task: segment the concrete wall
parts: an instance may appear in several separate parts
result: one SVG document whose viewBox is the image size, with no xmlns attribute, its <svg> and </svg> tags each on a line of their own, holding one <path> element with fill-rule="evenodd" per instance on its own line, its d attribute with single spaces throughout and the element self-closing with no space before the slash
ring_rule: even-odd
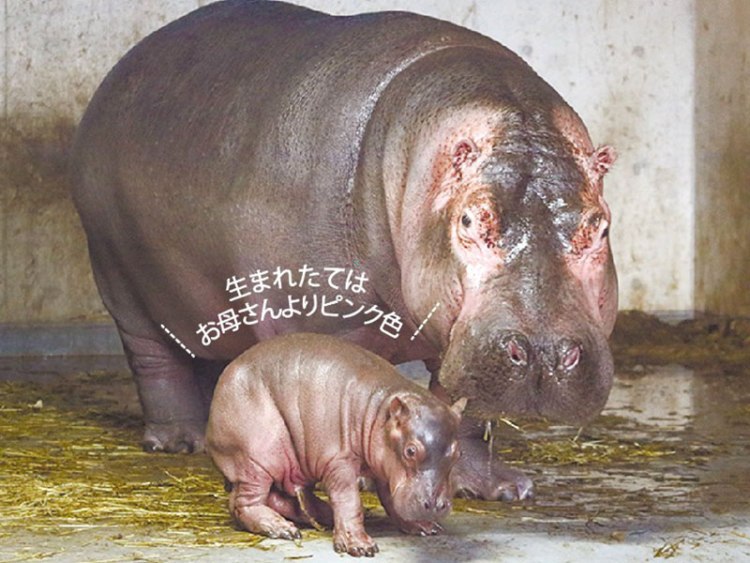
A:
<svg viewBox="0 0 750 563">
<path fill-rule="evenodd" d="M 695 77 L 696 179 L 696 247 L 695 300 L 697 309 L 750 313 L 750 41 L 747 36 L 750 20 L 750 3 L 746 0 L 725 0 L 718 4 L 710 0 L 698 0 L 696 13 Z"/>
<path fill-rule="evenodd" d="M 621 282 L 621 307 L 660 311 L 712 310 L 750 315 L 750 299 L 745 289 L 750 268 L 750 199 L 748 192 L 748 133 L 750 126 L 747 59 L 750 41 L 742 30 L 750 25 L 747 0 L 708 1 L 550 0 L 503 0 L 299 0 L 300 4 L 337 13 L 392 9 L 408 9 L 454 21 L 496 38 L 519 53 L 575 107 L 589 127 L 595 143 L 612 142 L 622 155 L 605 188 L 614 216 L 612 239 Z M 47 321 L 106 318 L 90 275 L 84 237 L 69 199 L 65 177 L 66 151 L 74 127 L 93 92 L 110 67 L 137 40 L 168 21 L 207 2 L 192 0 L 145 0 L 122 2 L 115 0 L 7 0 L 0 4 L 0 163 L 0 322 Z"/>
</svg>

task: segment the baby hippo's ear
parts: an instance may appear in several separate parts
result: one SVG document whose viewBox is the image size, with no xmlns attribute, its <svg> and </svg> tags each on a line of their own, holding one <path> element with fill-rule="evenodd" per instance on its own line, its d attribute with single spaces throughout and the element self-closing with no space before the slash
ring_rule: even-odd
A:
<svg viewBox="0 0 750 563">
<path fill-rule="evenodd" d="M 466 407 L 468 400 L 465 396 L 457 400 L 450 408 L 452 412 L 460 418 L 462 414 Z"/>
<path fill-rule="evenodd" d="M 409 408 L 404 397 L 395 396 L 390 403 L 388 413 L 388 418 L 391 418 L 400 423 L 409 417 Z"/>
</svg>

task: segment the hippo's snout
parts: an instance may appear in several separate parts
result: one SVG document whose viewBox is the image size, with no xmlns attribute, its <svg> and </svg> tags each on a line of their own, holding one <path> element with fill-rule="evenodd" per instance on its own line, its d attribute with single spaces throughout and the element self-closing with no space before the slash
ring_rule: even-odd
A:
<svg viewBox="0 0 750 563">
<path fill-rule="evenodd" d="M 451 501 L 451 494 L 449 496 L 446 485 L 438 488 L 432 487 L 428 487 L 425 495 L 420 497 L 421 506 L 424 510 L 426 515 L 430 515 L 428 519 L 433 520 L 437 520 L 446 515 L 450 511 L 452 506 Z"/>
<path fill-rule="evenodd" d="M 452 508 L 452 492 L 449 486 L 449 479 L 444 476 L 437 476 L 431 478 L 423 473 L 418 477 L 414 477 L 410 483 L 400 488 L 399 492 L 394 495 L 394 500 L 399 516 L 408 521 L 437 521 L 447 516 Z M 440 482 L 439 486 L 436 481 Z"/>
<path fill-rule="evenodd" d="M 524 334 L 516 331 L 508 331 L 501 336 L 498 343 L 508 356 L 507 360 L 510 366 L 517 368 L 513 375 L 527 377 L 533 372 L 531 363 L 538 357 L 545 370 L 550 373 L 556 373 L 560 376 L 573 372 L 580 363 L 583 352 L 583 344 L 580 339 L 568 337 L 562 337 L 551 342 L 545 341 L 536 344 Z"/>
<path fill-rule="evenodd" d="M 451 505 L 450 500 L 443 497 L 435 500 L 431 499 L 427 499 L 423 501 L 423 506 L 426 511 L 431 513 L 440 514 L 447 513 L 450 509 Z"/>
<path fill-rule="evenodd" d="M 469 409 L 477 416 L 490 418 L 501 416 L 538 416 L 563 422 L 580 423 L 590 419 L 602 410 L 611 388 L 614 368 L 610 349 L 603 333 L 594 329 L 574 331 L 541 330 L 537 332 L 516 329 L 504 330 L 488 330 L 484 327 L 466 326 L 454 331 L 454 340 L 447 352 L 440 373 L 440 382 L 451 397 L 464 394 L 474 398 L 469 403 Z"/>
<path fill-rule="evenodd" d="M 500 344 L 504 349 L 511 364 L 520 368 L 526 367 L 531 353 L 531 346 L 526 336 L 518 332 L 510 331 L 500 339 Z"/>
</svg>

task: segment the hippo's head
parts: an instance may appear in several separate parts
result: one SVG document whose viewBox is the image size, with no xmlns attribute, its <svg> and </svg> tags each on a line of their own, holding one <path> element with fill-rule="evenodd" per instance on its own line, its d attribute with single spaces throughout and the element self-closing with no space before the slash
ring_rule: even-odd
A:
<svg viewBox="0 0 750 563">
<path fill-rule="evenodd" d="M 438 521 L 450 511 L 453 493 L 450 475 L 452 469 L 460 455 L 458 443 L 458 430 L 461 413 L 467 401 L 463 398 L 450 407 L 437 400 L 425 401 L 423 397 L 402 393 L 389 400 L 384 431 L 387 447 L 383 462 L 383 472 L 387 479 L 394 510 L 401 519 L 408 521 Z"/>
<path fill-rule="evenodd" d="M 431 186 L 422 206 L 425 218 L 405 260 L 411 265 L 402 280 L 406 302 L 417 323 L 440 301 L 434 317 L 424 326 L 425 337 L 443 351 L 439 382 L 451 398 L 469 396 L 469 412 L 483 417 L 529 415 L 570 422 L 582 422 L 601 412 L 612 385 L 613 363 L 607 339 L 613 328 L 617 306 L 617 281 L 609 243 L 610 211 L 603 197 L 602 178 L 615 160 L 614 150 L 606 146 L 595 150 L 579 118 L 566 106 L 551 114 L 524 114 L 507 112 L 490 120 L 482 111 L 443 132 L 448 140 L 427 163 Z"/>
</svg>

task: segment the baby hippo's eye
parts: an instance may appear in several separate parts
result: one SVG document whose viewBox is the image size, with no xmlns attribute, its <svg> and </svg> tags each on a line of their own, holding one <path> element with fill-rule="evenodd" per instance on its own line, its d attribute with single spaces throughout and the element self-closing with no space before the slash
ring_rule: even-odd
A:
<svg viewBox="0 0 750 563">
<path fill-rule="evenodd" d="M 404 453 L 405 458 L 412 460 L 416 458 L 417 452 L 417 448 L 415 445 L 411 444 L 405 448 Z"/>
</svg>

